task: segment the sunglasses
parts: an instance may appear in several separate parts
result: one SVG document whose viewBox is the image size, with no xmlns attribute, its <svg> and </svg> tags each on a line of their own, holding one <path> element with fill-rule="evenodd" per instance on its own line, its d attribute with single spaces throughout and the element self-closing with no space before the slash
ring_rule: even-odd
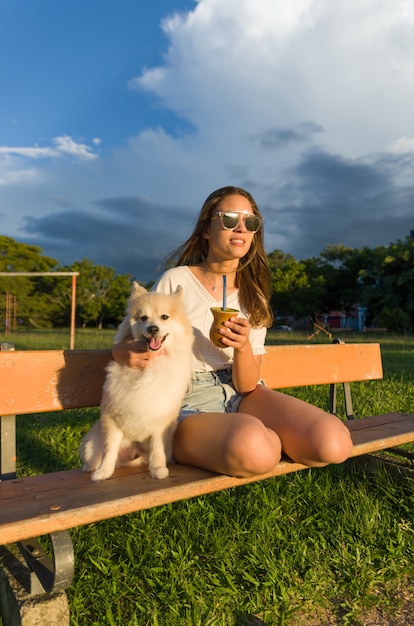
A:
<svg viewBox="0 0 414 626">
<path fill-rule="evenodd" d="M 229 211 L 225 212 L 221 211 L 217 211 L 216 216 L 220 217 L 222 227 L 226 230 L 235 230 L 239 223 L 241 218 L 243 219 L 243 223 L 247 231 L 253 233 L 258 232 L 264 221 L 264 219 L 256 215 L 233 211 Z M 217 219 L 217 217 L 213 217 L 210 219 Z"/>
</svg>

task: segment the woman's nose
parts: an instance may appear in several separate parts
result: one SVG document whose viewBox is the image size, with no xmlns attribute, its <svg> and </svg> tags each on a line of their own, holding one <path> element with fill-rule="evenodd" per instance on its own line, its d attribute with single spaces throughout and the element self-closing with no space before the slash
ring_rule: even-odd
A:
<svg viewBox="0 0 414 626">
<path fill-rule="evenodd" d="M 245 220 L 245 216 L 241 215 L 239 215 L 239 220 L 237 225 L 235 229 L 236 231 L 245 232 L 246 232 Z"/>
</svg>

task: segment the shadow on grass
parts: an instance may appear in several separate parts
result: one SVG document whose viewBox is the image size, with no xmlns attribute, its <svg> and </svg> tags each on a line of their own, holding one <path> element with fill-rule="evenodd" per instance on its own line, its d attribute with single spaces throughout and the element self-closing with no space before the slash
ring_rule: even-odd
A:
<svg viewBox="0 0 414 626">
<path fill-rule="evenodd" d="M 54 413 L 50 413 L 31 415 L 29 421 L 23 417 L 17 420 L 18 462 L 18 472 L 19 476 L 61 471 L 80 467 L 80 460 L 78 454 L 78 448 L 83 435 L 99 417 L 99 409 L 70 410 Z"/>
<path fill-rule="evenodd" d="M 266 626 L 265 622 L 261 619 L 260 618 L 242 613 L 244 614 L 238 614 L 236 615 L 235 626 Z"/>
</svg>

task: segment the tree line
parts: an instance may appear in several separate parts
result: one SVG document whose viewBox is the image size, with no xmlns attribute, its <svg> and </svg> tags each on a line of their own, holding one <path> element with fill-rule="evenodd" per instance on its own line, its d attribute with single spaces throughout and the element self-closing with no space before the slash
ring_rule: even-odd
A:
<svg viewBox="0 0 414 626">
<path fill-rule="evenodd" d="M 414 327 L 414 238 L 408 237 L 385 246 L 370 248 L 352 249 L 339 244 L 326 247 L 318 257 L 300 260 L 277 249 L 267 255 L 272 278 L 272 292 L 271 303 L 276 319 L 294 326 L 298 320 L 311 316 L 327 314 L 331 311 L 342 311 L 348 317 L 356 303 L 366 309 L 366 326 L 381 326 L 395 332 L 410 332 Z M 11 238 L 0 235 L 0 272 L 78 272 L 76 296 L 76 323 L 78 327 L 116 327 L 124 315 L 132 278 L 129 274 L 116 274 L 112 268 L 96 265 L 87 259 L 65 266 L 45 255 L 40 247 L 17 242 Z M 22 277 L 11 279 L 0 275 L 0 319 L 5 320 L 6 294 L 13 294 L 17 324 L 25 327 L 46 328 L 69 326 L 71 310 L 71 277 Z M 142 283 L 148 288 L 151 284 Z"/>
</svg>

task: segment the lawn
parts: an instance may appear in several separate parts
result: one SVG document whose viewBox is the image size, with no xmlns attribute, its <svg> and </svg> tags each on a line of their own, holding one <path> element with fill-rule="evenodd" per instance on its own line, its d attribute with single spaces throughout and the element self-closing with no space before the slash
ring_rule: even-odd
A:
<svg viewBox="0 0 414 626">
<path fill-rule="evenodd" d="M 310 616 L 336 614 L 341 625 L 366 624 L 365 617 L 373 607 L 395 617 L 403 599 L 413 599 L 414 561 L 414 483 L 404 475 L 382 468 L 372 475 L 345 465 L 301 472 L 79 528 L 72 531 L 76 563 L 75 581 L 68 591 L 73 626 L 143 626 L 244 626 L 256 624 L 275 626 L 312 623 Z M 77 447 L 82 436 L 97 417 L 97 409 L 42 415 L 18 420 L 19 474 L 79 466 Z M 388 411 L 412 412 L 414 405 L 414 337 L 346 336 L 347 341 L 381 341 L 384 365 L 384 380 L 352 385 L 354 410 L 357 417 Z M 0 341 L 13 341 L 18 349 L 68 348 L 69 332 L 51 332 L 0 336 Z M 76 348 L 110 347 L 115 331 L 80 330 L 76 334 Z M 327 387 L 285 390 L 325 408 L 329 405 Z M 306 336 L 294 333 L 269 333 L 269 343 L 307 342 Z M 328 342 L 327 338 L 319 335 L 310 342 Z"/>
</svg>

